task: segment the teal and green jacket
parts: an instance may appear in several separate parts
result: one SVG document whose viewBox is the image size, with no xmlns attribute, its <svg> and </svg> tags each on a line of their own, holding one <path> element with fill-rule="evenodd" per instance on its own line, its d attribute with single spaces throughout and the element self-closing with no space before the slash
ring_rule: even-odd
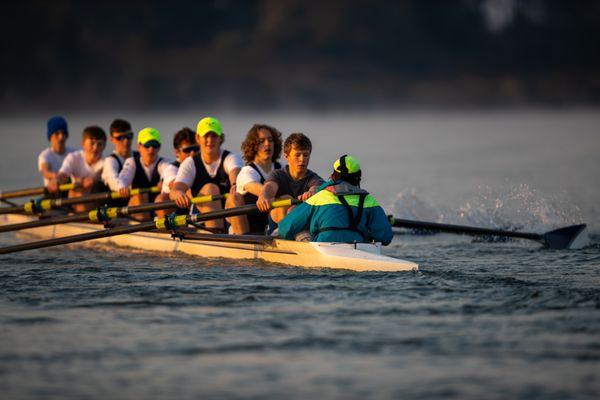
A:
<svg viewBox="0 0 600 400">
<path fill-rule="evenodd" d="M 295 207 L 279 224 L 279 236 L 286 239 L 293 240 L 300 231 L 309 231 L 311 235 L 311 241 L 324 242 L 344 242 L 348 243 L 373 241 L 388 245 L 393 237 L 392 229 L 385 213 L 376 200 L 366 191 L 342 181 L 334 182 L 330 181 L 323 184 L 320 191 L 301 204 Z M 362 210 L 359 215 L 361 199 L 363 204 Z"/>
</svg>

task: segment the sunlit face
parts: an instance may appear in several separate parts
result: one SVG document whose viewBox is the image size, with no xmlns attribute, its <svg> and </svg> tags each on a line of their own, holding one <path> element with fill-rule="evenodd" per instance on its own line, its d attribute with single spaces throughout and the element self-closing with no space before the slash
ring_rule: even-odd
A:
<svg viewBox="0 0 600 400">
<path fill-rule="evenodd" d="M 221 139 L 215 132 L 209 132 L 202 136 L 196 134 L 196 139 L 201 148 L 202 154 L 212 155 L 216 154 L 220 152 Z"/>
<path fill-rule="evenodd" d="M 151 141 L 143 145 L 138 143 L 138 150 L 140 154 L 140 159 L 143 164 L 147 166 L 151 165 L 153 163 L 157 160 L 159 153 L 160 149 L 160 145 L 155 141 Z"/>
<path fill-rule="evenodd" d="M 265 161 L 270 159 L 273 155 L 274 149 L 274 141 L 271 132 L 265 129 L 258 130 L 258 137 L 259 141 L 258 146 L 258 150 L 255 156 L 255 160 L 261 160 Z"/>
<path fill-rule="evenodd" d="M 67 133 L 62 130 L 61 130 L 54 132 L 50 137 L 50 139 L 51 147 L 56 150 L 63 150 L 65 147 L 66 141 L 68 138 L 68 133 Z"/>
<path fill-rule="evenodd" d="M 299 149 L 293 146 L 289 153 L 284 156 L 288 164 L 292 175 L 305 173 L 307 171 L 311 153 L 310 150 Z"/>
<path fill-rule="evenodd" d="M 133 132 L 112 132 L 110 138 L 110 140 L 113 144 L 117 153 L 122 156 L 128 155 L 130 153 L 133 137 Z"/>
<path fill-rule="evenodd" d="M 85 154 L 90 158 L 92 162 L 96 162 L 102 157 L 102 153 L 106 145 L 106 141 L 92 138 L 85 138 L 82 143 L 82 148 Z"/>
<path fill-rule="evenodd" d="M 194 142 L 194 143 L 187 141 L 183 141 L 179 148 L 175 149 L 175 153 L 176 157 L 179 162 L 183 162 L 186 158 L 195 155 L 200 149 L 198 144 Z"/>
</svg>

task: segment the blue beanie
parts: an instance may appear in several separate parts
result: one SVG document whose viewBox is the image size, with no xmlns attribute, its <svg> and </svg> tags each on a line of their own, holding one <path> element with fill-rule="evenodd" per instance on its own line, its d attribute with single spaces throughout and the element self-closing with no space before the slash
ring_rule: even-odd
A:
<svg viewBox="0 0 600 400">
<path fill-rule="evenodd" d="M 66 121 L 63 117 L 59 116 L 54 116 L 48 120 L 47 125 L 47 136 L 49 141 L 51 136 L 54 132 L 61 130 L 68 134 L 67 122 Z"/>
</svg>

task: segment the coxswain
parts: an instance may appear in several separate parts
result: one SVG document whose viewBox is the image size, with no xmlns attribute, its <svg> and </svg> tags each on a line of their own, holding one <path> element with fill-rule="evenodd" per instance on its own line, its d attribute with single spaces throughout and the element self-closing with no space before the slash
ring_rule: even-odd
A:
<svg viewBox="0 0 600 400">
<path fill-rule="evenodd" d="M 361 176 L 361 168 L 359 163 L 353 156 L 343 155 L 333 165 L 331 180 L 322 185 L 317 193 L 295 208 L 279 224 L 279 236 L 286 239 L 298 239 L 296 235 L 303 236 L 302 240 L 307 239 L 318 242 L 335 242 L 356 243 L 379 242 L 386 246 L 391 242 L 393 235 L 390 223 L 384 211 L 375 199 L 366 191 L 360 188 Z M 299 234 L 303 232 L 309 232 L 309 237 Z"/>
<path fill-rule="evenodd" d="M 243 205 L 243 197 L 236 192 L 236 180 L 239 172 L 244 165 L 239 155 L 222 148 L 225 136 L 220 123 L 216 118 L 207 117 L 200 120 L 197 125 L 195 138 L 200 147 L 200 152 L 184 160 L 180 166 L 172 189 L 170 193 L 170 199 L 176 202 L 179 208 L 186 208 L 190 206 L 190 196 L 229 194 L 225 203 L 225 208 L 237 207 Z M 246 220 L 238 216 L 226 219 L 231 225 L 231 232 L 237 234 L 245 233 L 248 229 Z M 219 210 L 223 208 L 223 204 L 220 200 L 197 205 L 198 210 L 203 213 Z M 209 229 L 224 231 L 224 219 L 213 219 L 205 222 L 204 226 Z"/>
</svg>

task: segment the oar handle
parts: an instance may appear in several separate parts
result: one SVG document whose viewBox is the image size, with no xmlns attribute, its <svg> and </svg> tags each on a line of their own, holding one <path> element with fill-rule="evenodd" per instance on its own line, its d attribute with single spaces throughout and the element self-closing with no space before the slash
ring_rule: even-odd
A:
<svg viewBox="0 0 600 400">
<path fill-rule="evenodd" d="M 16 190 L 0 192 L 0 199 L 6 199 L 22 197 L 39 195 L 40 194 L 48 194 L 46 187 L 37 187 L 35 188 L 31 188 Z M 72 183 L 64 184 L 59 186 L 59 191 L 65 191 L 72 190 L 76 185 Z"/>
<path fill-rule="evenodd" d="M 26 203 L 20 206 L 0 208 L 0 214 L 17 213 L 23 212 L 27 214 L 39 214 L 45 211 L 58 208 L 69 205 L 77 204 L 81 204 L 105 200 L 126 198 L 118 192 L 103 192 L 101 193 L 96 193 L 80 197 L 51 199 L 33 199 Z M 161 189 L 156 186 L 149 188 L 145 188 L 131 189 L 129 195 L 131 196 L 146 193 L 158 193 Z M 73 184 L 65 184 L 68 185 L 73 186 Z"/>
</svg>

